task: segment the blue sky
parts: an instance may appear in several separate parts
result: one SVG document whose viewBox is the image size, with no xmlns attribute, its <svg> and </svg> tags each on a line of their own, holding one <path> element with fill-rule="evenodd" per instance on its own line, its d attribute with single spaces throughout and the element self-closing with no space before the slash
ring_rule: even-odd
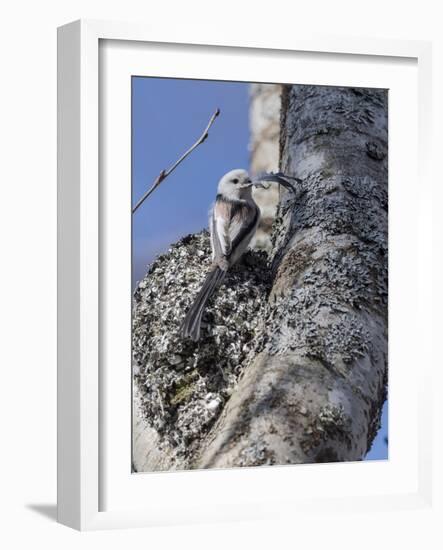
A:
<svg viewBox="0 0 443 550">
<path fill-rule="evenodd" d="M 167 250 L 168 246 L 186 234 L 196 232 L 207 226 L 208 211 L 215 197 L 217 184 L 222 175 L 233 168 L 249 168 L 249 123 L 248 119 L 249 85 L 243 83 L 137 77 L 132 77 L 132 197 L 134 205 L 155 179 L 162 169 L 169 167 L 201 134 L 214 110 L 219 107 L 221 112 L 211 129 L 209 138 L 200 146 L 174 171 L 136 212 L 133 219 L 133 284 L 144 276 L 148 264 L 159 254 Z M 387 435 L 388 408 L 386 403 L 383 409 L 382 426 L 366 459 L 377 460 L 387 458 L 387 446 L 384 440 Z"/>
</svg>

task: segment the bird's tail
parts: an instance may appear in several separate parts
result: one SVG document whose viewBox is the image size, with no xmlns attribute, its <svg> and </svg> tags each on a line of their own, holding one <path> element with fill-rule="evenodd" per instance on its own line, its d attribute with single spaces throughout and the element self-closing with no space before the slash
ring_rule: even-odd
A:
<svg viewBox="0 0 443 550">
<path fill-rule="evenodd" d="M 186 315 L 186 316 L 181 327 L 181 333 L 184 338 L 190 338 L 195 342 L 199 340 L 200 336 L 200 328 L 202 316 L 207 301 L 223 279 L 226 272 L 218 267 L 216 267 L 208 273 L 202 287 Z"/>
</svg>

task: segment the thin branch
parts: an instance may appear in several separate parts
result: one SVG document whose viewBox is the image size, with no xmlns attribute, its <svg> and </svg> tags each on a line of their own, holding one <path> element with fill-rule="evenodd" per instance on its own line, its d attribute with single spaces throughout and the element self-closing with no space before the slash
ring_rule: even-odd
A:
<svg viewBox="0 0 443 550">
<path fill-rule="evenodd" d="M 169 168 L 160 172 L 150 189 L 145 193 L 133 208 L 132 213 L 134 214 L 139 207 L 151 194 L 161 183 L 166 177 L 170 175 L 185 158 L 191 154 L 194 149 L 195 149 L 206 140 L 209 134 L 209 130 L 217 117 L 220 113 L 220 109 L 217 109 L 211 117 L 204 131 L 197 141 Z"/>
</svg>

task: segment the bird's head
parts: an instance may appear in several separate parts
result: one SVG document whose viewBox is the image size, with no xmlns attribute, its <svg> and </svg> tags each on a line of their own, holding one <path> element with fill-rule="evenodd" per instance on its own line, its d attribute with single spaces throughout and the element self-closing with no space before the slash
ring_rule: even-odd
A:
<svg viewBox="0 0 443 550">
<path fill-rule="evenodd" d="M 218 186 L 218 193 L 233 199 L 242 197 L 251 190 L 252 182 L 247 171 L 243 169 L 235 169 L 225 174 L 220 180 Z"/>
</svg>

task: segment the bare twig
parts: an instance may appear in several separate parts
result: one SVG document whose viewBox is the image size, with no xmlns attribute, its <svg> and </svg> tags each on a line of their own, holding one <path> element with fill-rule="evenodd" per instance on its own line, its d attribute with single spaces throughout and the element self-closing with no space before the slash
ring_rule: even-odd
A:
<svg viewBox="0 0 443 550">
<path fill-rule="evenodd" d="M 211 117 L 204 131 L 197 141 L 169 168 L 165 170 L 162 170 L 155 180 L 151 187 L 141 198 L 133 208 L 132 213 L 134 214 L 139 207 L 151 194 L 161 183 L 166 177 L 170 175 L 185 158 L 190 155 L 193 150 L 195 149 L 207 139 L 209 130 L 212 125 L 217 117 L 220 113 L 220 109 L 217 109 Z"/>
</svg>

